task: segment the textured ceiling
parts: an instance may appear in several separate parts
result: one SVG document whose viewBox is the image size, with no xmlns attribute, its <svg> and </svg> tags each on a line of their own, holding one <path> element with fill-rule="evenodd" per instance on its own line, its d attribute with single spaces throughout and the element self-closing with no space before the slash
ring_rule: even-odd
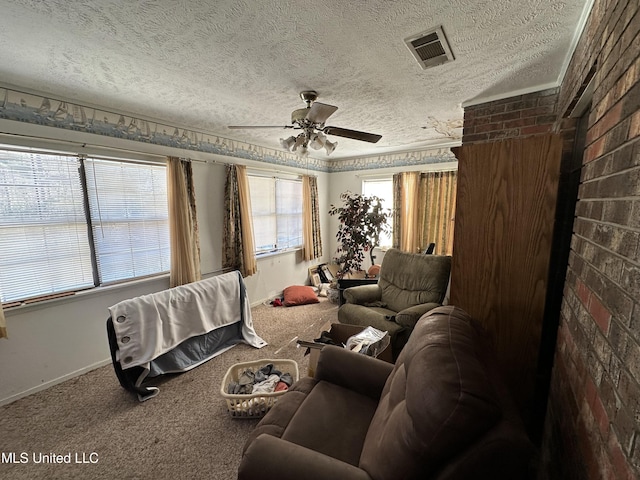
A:
<svg viewBox="0 0 640 480">
<path fill-rule="evenodd" d="M 311 88 L 319 92 L 319 101 L 340 107 L 326 124 L 381 134 L 384 138 L 375 145 L 331 136 L 339 144 L 331 158 L 371 155 L 441 146 L 460 141 L 464 102 L 557 85 L 587 0 L 369 0 L 225 1 L 195 0 L 0 0 L 0 79 L 2 83 L 88 105 L 103 107 L 280 150 L 278 138 L 290 135 L 290 129 L 228 130 L 227 125 L 288 125 L 291 111 L 304 106 L 297 93 Z M 423 71 L 404 44 L 404 38 L 442 25 L 456 61 Z M 326 158 L 324 151 L 312 151 L 313 157 Z"/>
</svg>

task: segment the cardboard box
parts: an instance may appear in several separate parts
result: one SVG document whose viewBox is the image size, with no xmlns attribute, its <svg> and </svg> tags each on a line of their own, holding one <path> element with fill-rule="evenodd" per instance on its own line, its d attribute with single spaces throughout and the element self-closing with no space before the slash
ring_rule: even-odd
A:
<svg viewBox="0 0 640 480">
<path fill-rule="evenodd" d="M 367 327 L 337 323 L 332 323 L 328 336 L 338 345 L 344 345 L 350 337 L 359 333 Z M 310 341 L 297 340 L 297 343 L 302 347 L 309 348 L 310 352 L 308 371 L 308 375 L 314 377 L 319 356 L 321 349 L 327 344 Z M 393 363 L 391 349 L 391 345 L 388 345 L 377 357 L 378 359 Z M 354 353 L 355 356 L 360 353 Z"/>
</svg>

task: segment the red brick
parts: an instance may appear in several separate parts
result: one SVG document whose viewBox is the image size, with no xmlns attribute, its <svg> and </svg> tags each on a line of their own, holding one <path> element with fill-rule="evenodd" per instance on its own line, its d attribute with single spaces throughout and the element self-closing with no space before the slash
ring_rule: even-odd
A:
<svg viewBox="0 0 640 480">
<path fill-rule="evenodd" d="M 494 122 L 499 122 L 518 119 L 522 116 L 521 115 L 520 111 L 511 111 L 513 112 L 502 113 L 496 114 L 491 116 L 491 121 Z"/>
<path fill-rule="evenodd" d="M 578 279 L 576 283 L 576 293 L 585 307 L 589 306 L 589 298 L 591 293 L 588 287 L 579 279 Z"/>
<path fill-rule="evenodd" d="M 640 110 L 639 110 L 632 116 L 630 128 L 628 137 L 629 139 L 630 140 L 640 136 Z"/>
<path fill-rule="evenodd" d="M 485 133 L 487 132 L 500 130 L 504 127 L 502 123 L 487 123 L 489 124 L 481 125 L 477 125 L 475 128 L 475 133 Z"/>
<path fill-rule="evenodd" d="M 633 472 L 614 432 L 611 432 L 607 444 L 608 450 L 611 458 L 611 462 L 617 476 L 615 478 L 619 480 L 632 480 L 637 478 Z"/>
<path fill-rule="evenodd" d="M 504 127 L 507 128 L 514 128 L 526 126 L 533 125 L 537 122 L 535 117 L 530 117 L 528 118 L 523 118 L 507 121 L 504 122 Z"/>
<path fill-rule="evenodd" d="M 526 127 L 521 128 L 521 135 L 532 135 L 551 132 L 551 129 L 552 125 L 548 124 L 549 125 L 538 125 Z"/>
<path fill-rule="evenodd" d="M 605 335 L 607 335 L 611 318 L 611 314 L 595 295 L 591 295 L 588 307 L 589 312 L 600 329 Z"/>
<path fill-rule="evenodd" d="M 543 116 L 539 116 L 535 117 L 535 122 L 537 125 L 548 124 L 552 124 L 556 122 L 557 117 L 554 115 L 541 115 Z"/>
<path fill-rule="evenodd" d="M 587 470 L 589 479 L 595 479 L 599 478 L 599 468 L 596 456 L 591 440 L 591 436 L 590 434 L 593 430 L 593 418 L 589 410 L 590 409 L 582 409 L 581 417 L 578 419 L 577 432 L 578 440 L 582 461 Z"/>
<path fill-rule="evenodd" d="M 484 134 L 476 134 L 465 136 L 463 136 L 463 144 L 476 142 L 480 141 L 484 141 L 488 140 L 488 136 L 485 132 Z"/>
<path fill-rule="evenodd" d="M 593 403 L 591 407 L 595 420 L 598 425 L 602 438 L 606 440 L 608 436 L 609 432 L 609 417 L 599 396 L 596 393 Z"/>
<path fill-rule="evenodd" d="M 591 377 L 587 375 L 585 379 L 584 392 L 587 403 L 591 408 L 594 403 L 596 398 L 597 398 L 598 394 L 597 388 Z"/>
<path fill-rule="evenodd" d="M 592 143 L 596 139 L 600 137 L 610 130 L 620 121 L 623 103 L 619 101 L 615 106 L 604 115 L 587 133 L 587 143 Z"/>
<path fill-rule="evenodd" d="M 606 137 L 601 137 L 590 145 L 586 149 L 584 157 L 584 163 L 587 163 L 596 159 L 600 157 L 604 153 Z"/>
<path fill-rule="evenodd" d="M 545 105 L 527 109 L 521 110 L 521 117 L 525 117 L 545 115 L 549 115 L 554 113 L 555 109 L 554 105 Z"/>
</svg>

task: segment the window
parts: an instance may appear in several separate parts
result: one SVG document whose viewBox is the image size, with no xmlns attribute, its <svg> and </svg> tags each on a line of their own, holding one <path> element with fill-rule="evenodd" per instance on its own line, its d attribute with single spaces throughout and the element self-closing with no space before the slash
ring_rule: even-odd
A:
<svg viewBox="0 0 640 480">
<path fill-rule="evenodd" d="M 165 167 L 160 165 L 147 165 L 114 161 L 78 158 L 74 156 L 0 150 L 0 302 L 10 303 L 93 287 L 106 283 L 159 273 L 169 270 L 169 246 Z"/>
<path fill-rule="evenodd" d="M 299 248 L 302 244 L 302 182 L 298 180 L 293 180 L 253 175 L 248 175 L 250 190 L 256 254 L 271 252 L 293 248 Z"/>
<path fill-rule="evenodd" d="M 149 275 L 170 270 L 169 234 L 166 183 L 166 170 L 164 166 L 88 159 L 85 163 L 87 186 L 94 244 L 100 283 L 106 283 Z"/>
<path fill-rule="evenodd" d="M 393 183 L 392 179 L 377 179 L 375 180 L 364 180 L 362 185 L 363 193 L 366 197 L 374 196 L 379 197 L 382 201 L 382 208 L 392 210 L 393 206 Z M 393 216 L 388 219 L 389 228 L 388 233 L 382 233 L 380 237 L 380 247 L 392 247 Z"/>
</svg>

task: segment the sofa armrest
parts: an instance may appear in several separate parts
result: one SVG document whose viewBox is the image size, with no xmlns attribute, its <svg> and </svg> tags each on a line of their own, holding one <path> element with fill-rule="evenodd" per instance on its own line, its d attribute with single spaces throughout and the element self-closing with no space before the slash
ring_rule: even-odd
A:
<svg viewBox="0 0 640 480">
<path fill-rule="evenodd" d="M 382 291 L 378 284 L 372 284 L 370 285 L 363 285 L 346 288 L 343 292 L 343 295 L 346 302 L 356 304 L 362 305 L 381 301 Z"/>
<path fill-rule="evenodd" d="M 315 375 L 316 379 L 330 382 L 375 399 L 379 399 L 387 379 L 393 369 L 393 364 L 362 354 L 352 352 L 340 347 L 328 345 L 322 348 L 319 355 L 318 364 Z"/>
<path fill-rule="evenodd" d="M 418 320 L 426 313 L 435 308 L 442 306 L 438 303 L 426 303 L 424 304 L 416 305 L 403 310 L 397 313 L 395 317 L 395 321 L 400 325 L 408 328 L 413 329 Z"/>
<path fill-rule="evenodd" d="M 301 479 L 310 480 L 338 479 L 355 480 L 371 480 L 371 478 L 364 470 L 345 462 L 271 435 L 262 434 L 251 443 L 242 458 L 238 472 L 238 480 L 297 480 Z M 313 431 L 308 433 L 313 436 Z"/>
</svg>

